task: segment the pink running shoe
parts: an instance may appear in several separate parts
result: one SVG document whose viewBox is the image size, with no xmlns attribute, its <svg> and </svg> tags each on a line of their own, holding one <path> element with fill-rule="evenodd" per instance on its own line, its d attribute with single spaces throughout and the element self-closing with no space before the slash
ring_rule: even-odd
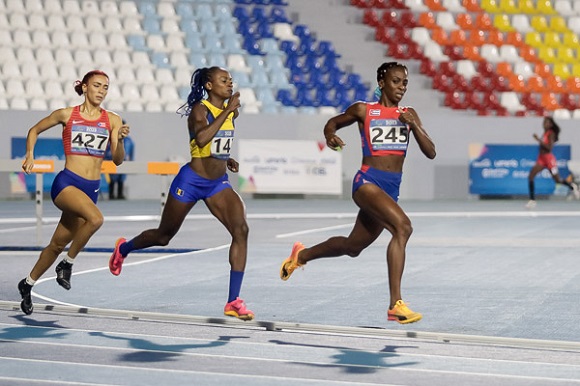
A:
<svg viewBox="0 0 580 386">
<path fill-rule="evenodd" d="M 234 301 L 227 303 L 224 308 L 224 314 L 228 316 L 232 316 L 245 321 L 252 320 L 254 317 L 254 313 L 246 308 L 244 301 L 241 298 L 237 297 Z"/>
<path fill-rule="evenodd" d="M 120 245 L 126 242 L 126 238 L 119 238 L 116 242 L 115 246 L 114 251 L 109 260 L 109 268 L 111 273 L 116 276 L 120 275 L 124 258 L 121 254 L 119 250 Z"/>
<path fill-rule="evenodd" d="M 295 242 L 292 249 L 290 256 L 284 260 L 281 266 L 280 271 L 280 278 L 285 281 L 288 280 L 291 275 L 296 269 L 305 265 L 306 264 L 299 264 L 297 259 L 299 252 L 306 248 L 301 242 Z"/>
</svg>

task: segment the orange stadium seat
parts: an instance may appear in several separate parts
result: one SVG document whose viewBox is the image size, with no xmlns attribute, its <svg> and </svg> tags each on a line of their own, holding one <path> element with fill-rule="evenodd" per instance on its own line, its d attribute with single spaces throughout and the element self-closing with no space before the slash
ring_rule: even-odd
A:
<svg viewBox="0 0 580 386">
<path fill-rule="evenodd" d="M 534 73 L 538 75 L 543 78 L 546 78 L 551 76 L 552 74 L 551 69 L 549 64 L 545 63 L 537 63 L 534 67 Z"/>
<path fill-rule="evenodd" d="M 580 94 L 580 76 L 576 77 L 577 76 L 571 76 L 573 77 L 569 77 L 566 81 L 566 88 L 569 93 L 571 93 Z"/>
<path fill-rule="evenodd" d="M 509 86 L 513 91 L 518 92 L 524 92 L 527 90 L 524 78 L 522 75 L 512 74 L 512 75 L 508 77 Z"/>
<path fill-rule="evenodd" d="M 470 12 L 478 13 L 482 11 L 481 7 L 479 5 L 479 1 L 477 0 L 462 0 L 462 4 L 465 9 Z"/>
<path fill-rule="evenodd" d="M 546 79 L 547 87 L 547 89 L 552 92 L 557 94 L 562 93 L 566 91 L 566 87 L 564 82 L 563 82 L 562 78 L 556 75 L 553 75 Z"/>
<path fill-rule="evenodd" d="M 424 4 L 432 11 L 446 11 L 445 7 L 442 4 L 440 0 L 424 0 Z"/>
<path fill-rule="evenodd" d="M 521 33 L 517 31 L 511 31 L 506 34 L 506 44 L 510 44 L 518 48 L 523 47 L 521 46 L 525 45 L 524 39 Z"/>
<path fill-rule="evenodd" d="M 431 39 L 439 44 L 439 45 L 444 46 L 450 44 L 449 36 L 448 35 L 446 31 L 440 28 L 436 29 L 433 29 L 431 35 Z"/>
<path fill-rule="evenodd" d="M 520 52 L 519 53 L 522 58 L 527 61 L 533 63 L 537 63 L 541 62 L 541 61 L 536 54 L 535 49 L 529 46 L 525 46 L 520 48 Z"/>
<path fill-rule="evenodd" d="M 466 13 L 461 13 L 456 15 L 456 22 L 459 27 L 463 30 L 470 30 L 474 28 L 474 23 L 472 18 L 470 14 Z"/>
<path fill-rule="evenodd" d="M 526 82 L 526 90 L 530 92 L 535 92 L 539 93 L 545 91 L 546 85 L 542 77 L 538 76 L 539 75 L 536 75 L 529 77 Z"/>
<path fill-rule="evenodd" d="M 491 17 L 486 13 L 481 13 L 476 16 L 475 25 L 476 28 L 481 30 L 486 31 L 493 29 L 493 23 Z"/>
<path fill-rule="evenodd" d="M 487 41 L 488 44 L 492 44 L 498 46 L 498 47 L 503 45 L 504 43 L 505 45 L 504 35 L 502 32 L 498 31 L 493 31 L 493 30 L 488 32 Z"/>
<path fill-rule="evenodd" d="M 485 32 L 482 30 L 477 30 L 475 29 L 470 32 L 469 42 L 471 45 L 479 47 L 486 43 L 486 39 Z"/>
<path fill-rule="evenodd" d="M 483 60 L 483 58 L 479 55 L 479 51 L 478 47 L 469 45 L 463 47 L 463 56 L 467 59 L 478 62 Z"/>
<path fill-rule="evenodd" d="M 543 107 L 547 110 L 552 111 L 562 108 L 558 101 L 558 100 L 555 94 L 551 92 L 544 92 L 541 97 L 541 101 L 542 107 Z"/>
<path fill-rule="evenodd" d="M 463 46 L 469 43 L 464 29 L 458 29 L 450 32 L 449 36 L 449 40 L 450 44 L 457 46 Z"/>
<path fill-rule="evenodd" d="M 430 29 L 439 28 L 439 27 L 436 22 L 435 16 L 434 16 L 433 12 L 424 12 L 419 15 L 419 19 L 418 20 L 419 24 L 426 28 Z"/>
<path fill-rule="evenodd" d="M 501 75 L 509 79 L 510 77 L 513 73 L 512 66 L 510 63 L 506 62 L 501 62 L 497 63 L 495 71 L 496 71 L 498 75 Z"/>
</svg>

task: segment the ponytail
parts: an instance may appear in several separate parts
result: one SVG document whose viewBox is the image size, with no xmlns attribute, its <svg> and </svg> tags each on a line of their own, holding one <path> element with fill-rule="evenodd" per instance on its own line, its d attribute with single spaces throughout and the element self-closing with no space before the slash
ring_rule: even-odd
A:
<svg viewBox="0 0 580 386">
<path fill-rule="evenodd" d="M 194 71 L 191 78 L 190 84 L 191 90 L 187 98 L 187 102 L 182 105 L 176 112 L 182 116 L 189 116 L 191 112 L 194 105 L 200 101 L 206 96 L 208 91 L 205 87 L 206 83 L 210 81 L 213 73 L 216 69 L 219 69 L 219 67 L 212 67 L 208 68 L 204 67 L 205 68 L 200 68 Z"/>
</svg>

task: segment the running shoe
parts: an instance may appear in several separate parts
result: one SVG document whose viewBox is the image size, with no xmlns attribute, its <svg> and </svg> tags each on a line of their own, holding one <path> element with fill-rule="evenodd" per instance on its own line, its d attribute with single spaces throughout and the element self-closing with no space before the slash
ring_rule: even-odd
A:
<svg viewBox="0 0 580 386">
<path fill-rule="evenodd" d="M 398 300 L 393 308 L 388 310 L 388 321 L 396 321 L 401 324 L 413 323 L 418 321 L 422 319 L 422 314 L 414 312 L 405 304 L 403 300 Z"/>
<path fill-rule="evenodd" d="M 57 275 L 56 280 L 58 284 L 66 290 L 70 290 L 71 286 L 70 282 L 72 273 L 72 264 L 68 263 L 63 260 L 57 266 L 55 270 Z"/>
<path fill-rule="evenodd" d="M 126 238 L 119 238 L 116 242 L 114 250 L 109 260 L 109 268 L 111 273 L 116 276 L 120 275 L 122 269 L 122 265 L 124 261 L 124 257 L 122 255 L 119 250 L 121 244 L 126 242 Z"/>
<path fill-rule="evenodd" d="M 305 249 L 305 246 L 299 242 L 295 242 L 292 249 L 290 256 L 284 260 L 280 269 L 280 278 L 285 281 L 289 279 L 294 270 L 305 265 L 306 264 L 299 264 L 297 258 L 298 260 L 298 255 L 301 250 Z"/>
<path fill-rule="evenodd" d="M 246 308 L 244 301 L 241 298 L 237 297 L 234 301 L 227 303 L 224 308 L 224 314 L 228 316 L 232 316 L 245 321 L 252 320 L 254 317 L 254 313 Z"/>
<path fill-rule="evenodd" d="M 536 208 L 536 204 L 537 205 L 535 200 L 529 200 L 525 207 L 528 209 L 532 209 Z"/>
<path fill-rule="evenodd" d="M 22 311 L 27 315 L 32 314 L 33 310 L 33 305 L 31 295 L 32 286 L 26 283 L 26 279 L 22 279 L 18 285 L 18 289 L 22 298 L 20 306 Z"/>
</svg>

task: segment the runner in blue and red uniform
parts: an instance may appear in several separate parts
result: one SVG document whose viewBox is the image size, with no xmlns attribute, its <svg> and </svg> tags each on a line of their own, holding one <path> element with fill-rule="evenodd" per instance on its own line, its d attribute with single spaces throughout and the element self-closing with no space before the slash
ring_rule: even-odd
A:
<svg viewBox="0 0 580 386">
<path fill-rule="evenodd" d="M 62 138 L 65 156 L 65 168 L 57 174 L 52 185 L 51 196 L 54 203 L 63 213 L 48 246 L 43 249 L 38 260 L 29 275 L 18 283 L 18 288 L 22 297 L 21 308 L 24 313 L 30 314 L 34 311 L 31 296 L 32 286 L 52 265 L 70 242 L 71 245 L 64 259 L 56 266 L 57 283 L 67 290 L 71 288 L 72 267 L 76 257 L 103 222 L 103 216 L 96 204 L 101 180 L 101 166 L 108 145 L 110 144 L 113 162 L 118 166 L 123 162 L 125 155 L 123 142 L 130 129 L 117 114 L 107 111 L 100 106 L 108 93 L 109 79 L 103 71 L 93 70 L 74 84 L 77 94 L 84 97 L 84 102 L 80 105 L 56 110 L 41 120 L 28 131 L 25 158 L 22 168 L 28 175 L 32 172 L 34 164 L 34 150 L 39 134 L 59 124 L 63 126 Z"/>
<path fill-rule="evenodd" d="M 330 119 L 325 126 L 324 130 L 327 146 L 336 150 L 346 145 L 336 133 L 340 129 L 357 122 L 361 137 L 363 153 L 362 166 L 359 172 L 354 176 L 352 195 L 354 201 L 360 209 L 353 229 L 348 237 L 336 236 L 309 248 L 298 242 L 294 244 L 291 254 L 283 263 L 280 270 L 281 280 L 287 280 L 295 269 L 319 258 L 344 256 L 356 257 L 367 247 L 373 243 L 386 228 L 392 235 L 386 253 L 388 272 L 390 300 L 387 320 L 393 320 L 403 324 L 415 322 L 421 319 L 422 315 L 409 309 L 402 299 L 401 292 L 401 281 L 405 263 L 406 245 L 412 233 L 412 225 L 409 218 L 398 204 L 399 190 L 404 162 L 411 133 L 425 156 L 432 160 L 436 156 L 435 145 L 423 127 L 416 111 L 411 107 L 398 106 L 407 90 L 408 80 L 408 69 L 402 64 L 394 62 L 381 64 L 377 71 L 377 79 L 380 91 L 380 99 L 377 103 L 356 102 L 347 108 L 345 112 Z"/>
<path fill-rule="evenodd" d="M 529 210 L 536 207 L 535 194 L 535 186 L 534 179 L 538 173 L 545 169 L 549 171 L 554 181 L 567 186 L 573 194 L 576 199 L 580 199 L 580 191 L 576 183 L 567 181 L 561 178 L 558 171 L 557 161 L 552 151 L 554 145 L 559 139 L 560 128 L 556 123 L 552 117 L 545 117 L 543 121 L 543 126 L 544 132 L 541 138 L 534 132 L 533 137 L 539 144 L 539 153 L 535 164 L 530 171 L 528 176 L 529 194 L 529 200 L 526 206 Z"/>
</svg>

